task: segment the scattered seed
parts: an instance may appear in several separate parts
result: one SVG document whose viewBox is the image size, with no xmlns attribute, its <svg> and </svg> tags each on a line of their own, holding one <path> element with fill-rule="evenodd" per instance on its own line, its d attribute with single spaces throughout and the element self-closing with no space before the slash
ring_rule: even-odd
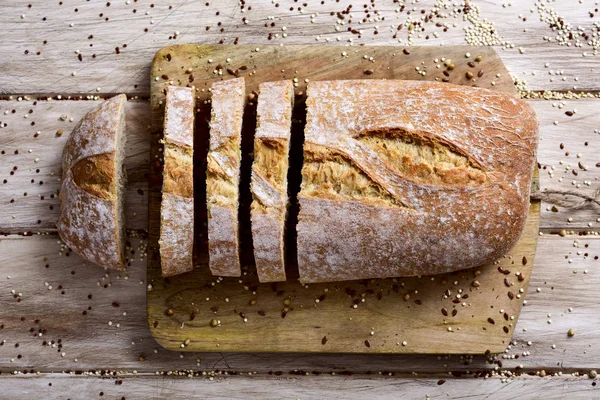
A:
<svg viewBox="0 0 600 400">
<path fill-rule="evenodd" d="M 575 335 L 575 331 L 571 328 L 567 333 L 569 337 L 573 337 Z"/>
</svg>

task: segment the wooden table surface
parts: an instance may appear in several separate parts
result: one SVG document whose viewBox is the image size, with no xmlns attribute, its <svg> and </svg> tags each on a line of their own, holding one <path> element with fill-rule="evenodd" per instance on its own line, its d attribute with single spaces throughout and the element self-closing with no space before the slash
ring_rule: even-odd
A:
<svg viewBox="0 0 600 400">
<path fill-rule="evenodd" d="M 513 398 L 600 398 L 600 385 L 596 386 L 595 371 L 600 371 L 600 237 L 599 175 L 600 171 L 600 59 L 595 46 L 600 46 L 600 6 L 596 0 L 548 1 L 344 0 L 168 1 L 0 0 L 0 233 L 0 373 L 0 398 L 281 398 Z M 544 195 L 537 254 L 525 305 L 510 347 L 503 355 L 485 357 L 453 356 L 202 353 L 184 353 L 164 351 L 153 340 L 146 325 L 145 234 L 147 218 L 145 173 L 148 165 L 149 69 L 153 54 L 163 46 L 179 43 L 265 44 L 394 45 L 494 45 L 522 92 L 537 112 L 541 134 L 539 153 L 541 191 Z M 126 161 L 128 168 L 128 221 L 134 260 L 126 273 L 109 272 L 87 264 L 66 249 L 54 231 L 59 208 L 60 155 L 67 136 L 79 119 L 101 99 L 122 92 L 128 93 L 127 120 L 130 136 Z"/>
</svg>

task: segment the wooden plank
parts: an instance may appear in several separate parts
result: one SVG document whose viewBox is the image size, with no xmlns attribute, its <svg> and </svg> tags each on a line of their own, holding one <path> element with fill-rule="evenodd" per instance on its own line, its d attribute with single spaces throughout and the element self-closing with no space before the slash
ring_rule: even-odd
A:
<svg viewBox="0 0 600 400">
<path fill-rule="evenodd" d="M 0 147 L 0 180 L 0 202 L 3 211 L 0 217 L 0 232 L 12 232 L 53 231 L 60 212 L 60 203 L 58 197 L 61 181 L 61 160 L 63 147 L 70 133 L 83 115 L 98 105 L 99 101 L 0 101 L 0 121 L 2 140 Z M 149 152 L 148 104 L 143 101 L 129 101 L 126 105 L 126 121 L 127 139 L 125 165 L 127 169 L 128 180 L 126 194 L 126 207 L 127 229 L 147 229 L 147 176 Z M 56 135 L 60 130 L 61 136 Z"/>
<path fill-rule="evenodd" d="M 412 379 L 374 376 L 370 377 L 316 376 L 284 377 L 245 376 L 227 377 L 222 376 L 195 378 L 139 375 L 104 378 L 89 376 L 76 376 L 64 374 L 44 374 L 40 376 L 30 375 L 7 376 L 0 378 L 0 386 L 4 399 L 41 398 L 101 398 L 117 399 L 121 398 L 134 399 L 273 399 L 278 398 L 301 399 L 336 399 L 361 400 L 365 398 L 390 399 L 404 398 L 409 392 L 411 398 L 484 398 L 488 400 L 496 400 L 510 398 L 535 398 L 543 391 L 545 399 L 587 399 L 596 398 L 598 390 L 591 380 L 586 378 L 566 377 L 552 379 L 524 377 L 512 379 L 506 384 L 500 379 L 453 379 L 449 377 L 435 377 Z"/>
<path fill-rule="evenodd" d="M 498 366 L 481 357 L 465 360 L 462 356 L 390 355 L 363 354 L 353 355 L 281 353 L 277 354 L 218 353 L 219 349 L 206 353 L 185 353 L 165 351 L 152 339 L 146 323 L 145 298 L 146 294 L 145 261 L 140 258 L 146 243 L 137 239 L 130 240 L 136 252 L 126 279 L 124 273 L 107 272 L 95 266 L 87 265 L 75 254 L 60 254 L 61 245 L 54 235 L 37 235 L 32 237 L 11 236 L 0 238 L 0 300 L 5 304 L 1 319 L 0 341 L 7 340 L 0 348 L 0 371 L 31 369 L 47 371 L 103 369 L 149 371 L 184 369 L 217 369 L 229 371 L 288 372 L 294 369 L 327 373 L 380 371 L 432 373 L 436 372 L 492 370 Z M 525 370 L 581 370 L 597 368 L 600 350 L 595 344 L 600 341 L 597 287 L 600 283 L 600 259 L 600 237 L 544 235 L 540 238 L 530 286 L 526 291 L 527 303 L 516 327 L 512 345 L 506 356 L 520 356 L 514 359 L 496 358 L 503 363 L 502 369 L 514 370 L 520 365 Z M 44 346 L 43 341 L 60 340 L 63 348 Z M 568 338 L 567 331 L 572 328 L 576 335 Z M 22 293 L 21 302 L 11 293 Z M 503 314 L 497 309 L 498 320 L 503 320 Z M 259 316 L 254 312 L 248 317 L 255 320 Z M 39 329 L 45 329 L 46 333 L 38 337 Z"/>
<path fill-rule="evenodd" d="M 565 192 L 574 192 L 582 196 L 595 197 L 599 202 L 598 191 L 600 187 L 600 146 L 600 115 L 597 110 L 600 103 L 596 100 L 577 100 L 575 101 L 535 101 L 529 102 L 535 109 L 540 126 L 541 139 L 538 150 L 538 161 L 545 169 L 540 169 L 540 184 L 542 191 L 547 190 Z M 542 229 L 553 231 L 565 229 L 598 231 L 599 222 L 600 203 L 582 202 L 583 198 L 576 196 L 564 196 L 556 194 L 551 197 L 553 201 L 544 203 L 542 207 L 541 224 Z"/>
<path fill-rule="evenodd" d="M 25 4 L 18 0 L 5 0 L 0 18 L 0 54 L 6 55 L 0 62 L 0 94 L 25 93 L 126 93 L 147 95 L 150 90 L 148 79 L 151 60 L 157 49 L 175 43 L 233 43 L 263 45 L 270 44 L 334 44 L 377 45 L 406 45 L 409 41 L 409 21 L 417 21 L 429 15 L 437 2 L 430 0 L 420 2 L 416 7 L 409 5 L 401 12 L 396 12 L 398 5 L 393 3 L 377 4 L 367 8 L 370 17 L 363 16 L 363 4 L 348 0 L 277 7 L 270 1 L 255 2 L 250 9 L 233 0 L 204 3 L 200 6 L 185 0 L 174 0 L 166 4 L 149 5 L 137 3 L 93 1 L 82 4 L 74 1 L 52 2 L 33 0 Z M 514 1 L 510 7 L 502 7 L 506 2 L 484 2 L 471 5 L 471 9 L 480 8 L 479 14 L 470 13 L 471 19 L 463 19 L 463 6 L 443 9 L 439 16 L 422 23 L 423 32 L 412 31 L 410 43 L 417 45 L 457 45 L 475 42 L 466 34 L 465 28 L 474 28 L 485 19 L 495 23 L 494 30 L 500 35 L 498 48 L 507 47 L 500 55 L 514 77 L 527 80 L 530 90 L 598 90 L 596 57 L 591 56 L 594 49 L 581 39 L 582 47 L 576 47 L 574 38 L 569 47 L 543 40 L 544 36 L 555 38 L 556 34 L 547 23 L 540 22 L 539 12 L 530 13 L 531 3 Z M 591 34 L 593 20 L 587 15 L 588 5 L 552 4 L 566 21 L 571 21 L 572 26 L 583 25 Z M 337 13 L 345 10 L 349 5 L 354 5 L 353 16 L 340 20 Z M 563 71 L 560 75 L 549 75 L 549 71 Z M 583 51 L 591 55 L 582 57 Z M 528 19 L 518 18 L 519 13 Z M 398 32 L 397 25 L 404 25 Z"/>
<path fill-rule="evenodd" d="M 33 232 L 54 230 L 59 211 L 59 200 L 50 196 L 60 189 L 60 159 L 65 140 L 79 119 L 98 102 L 91 101 L 36 101 L 15 101 L 0 101 L 0 134 L 2 138 L 0 161 L 0 204 L 4 207 L 0 217 L 0 232 Z M 569 101 L 530 101 L 538 116 L 541 138 L 538 154 L 539 162 L 548 169 L 540 171 L 541 190 L 574 191 L 583 195 L 593 196 L 599 185 L 600 169 L 595 166 L 599 161 L 600 145 L 599 138 L 600 115 L 597 111 L 599 100 L 585 100 Z M 129 141 L 128 150 L 132 154 L 125 159 L 129 174 L 128 207 L 128 228 L 133 229 L 143 229 L 147 226 L 146 191 L 146 177 L 149 143 L 147 125 L 150 119 L 150 109 L 145 101 L 128 101 L 127 117 Z M 558 212 L 552 212 L 552 203 L 543 203 L 540 228 L 546 231 L 558 231 L 562 229 L 585 230 L 595 230 L 598 225 L 598 207 L 589 204 L 579 209 L 557 205 Z M 577 205 L 577 198 L 570 196 L 571 206 Z M 578 112 L 570 118 L 565 112 L 574 110 Z M 555 167 L 553 179 L 548 172 L 550 167 Z M 56 137 L 56 131 L 63 129 L 63 137 Z M 585 171 L 578 167 L 579 162 L 588 167 Z M 14 175 L 9 175 L 14 166 L 19 167 Z M 578 176 L 572 174 L 573 169 L 577 170 Z M 61 121 L 63 115 L 67 115 L 67 120 Z M 555 199 L 562 199 L 561 195 L 555 195 Z M 585 185 L 583 181 L 589 181 L 591 185 Z M 33 136 L 39 131 L 38 138 Z M 20 150 L 16 156 L 14 150 Z M 38 196 L 44 196 L 43 202 Z M 5 178 L 9 183 L 2 183 Z M 45 182 L 41 187 L 39 181 Z"/>
</svg>

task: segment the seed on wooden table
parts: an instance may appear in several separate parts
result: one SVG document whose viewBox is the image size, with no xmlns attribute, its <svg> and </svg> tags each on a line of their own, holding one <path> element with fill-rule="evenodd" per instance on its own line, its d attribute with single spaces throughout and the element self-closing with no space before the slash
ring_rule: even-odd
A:
<svg viewBox="0 0 600 400">
<path fill-rule="evenodd" d="M 410 53 L 410 51 L 409 50 L 405 48 L 404 50 L 403 48 L 403 52 L 405 55 L 409 55 Z"/>
<path fill-rule="evenodd" d="M 190 339 L 186 339 L 184 342 L 184 345 L 187 346 L 191 343 L 191 340 Z"/>
<path fill-rule="evenodd" d="M 216 327 L 218 324 L 218 320 L 214 319 L 213 318 L 210 322 L 210 324 L 212 327 Z"/>
<path fill-rule="evenodd" d="M 509 293 L 507 293 L 510 300 L 513 300 L 514 299 L 514 295 L 513 292 L 509 291 L 507 292 Z"/>
<path fill-rule="evenodd" d="M 509 332 L 509 328 L 506 326 L 504 326 L 503 329 L 505 333 L 508 333 Z"/>
<path fill-rule="evenodd" d="M 559 234 L 561 237 L 567 236 L 566 235 L 566 229 L 565 231 L 564 229 L 560 231 Z"/>
<path fill-rule="evenodd" d="M 564 113 L 568 116 L 572 116 L 575 114 L 571 111 L 567 111 Z"/>
<path fill-rule="evenodd" d="M 595 379 L 597 376 L 597 371 L 595 370 L 591 370 L 588 374 L 588 375 L 591 379 Z"/>
<path fill-rule="evenodd" d="M 171 316 L 174 314 L 174 310 L 171 308 L 169 308 L 168 310 L 167 308 L 166 315 Z"/>
<path fill-rule="evenodd" d="M 472 68 L 473 68 L 477 65 L 473 62 L 471 61 L 467 63 L 468 66 Z"/>
<path fill-rule="evenodd" d="M 370 348 L 371 346 L 371 344 L 369 340 L 365 340 L 364 342 L 365 346 Z"/>
<path fill-rule="evenodd" d="M 452 312 L 452 317 L 456 316 L 457 315 L 457 311 L 455 308 Z"/>
<path fill-rule="evenodd" d="M 482 77 L 484 75 L 484 71 L 482 68 L 478 73 L 478 77 Z"/>
<path fill-rule="evenodd" d="M 468 71 L 465 75 L 467 79 L 472 79 L 474 75 L 473 74 L 472 72 Z"/>
<path fill-rule="evenodd" d="M 505 286 L 510 287 L 511 285 L 511 284 L 508 278 L 505 278 L 504 281 Z"/>
<path fill-rule="evenodd" d="M 374 71 L 373 69 L 366 69 L 368 70 L 364 70 L 364 74 L 367 75 L 371 75 L 375 72 Z"/>
<path fill-rule="evenodd" d="M 62 129 L 58 129 L 56 132 L 56 136 L 61 137 L 63 135 L 64 131 Z"/>
<path fill-rule="evenodd" d="M 410 294 L 406 293 L 403 298 L 404 298 L 405 301 L 408 301 L 410 298 Z"/>
<path fill-rule="evenodd" d="M 494 318 L 493 320 L 491 317 L 486 320 L 491 324 L 495 324 Z"/>
<path fill-rule="evenodd" d="M 525 279 L 525 278 L 524 274 L 520 273 L 519 272 L 518 279 L 520 281 L 524 281 Z"/>
<path fill-rule="evenodd" d="M 448 313 L 446 308 L 442 308 L 441 311 L 444 316 L 448 316 Z"/>
<path fill-rule="evenodd" d="M 479 287 L 480 285 L 479 281 L 476 280 L 472 282 L 472 286 L 475 287 Z"/>
<path fill-rule="evenodd" d="M 480 55 L 476 57 L 475 60 L 475 61 L 480 62 L 483 60 L 483 57 Z"/>
<path fill-rule="evenodd" d="M 575 331 L 571 328 L 572 329 L 569 329 L 568 333 L 567 333 L 569 337 L 573 337 L 575 335 Z"/>
</svg>

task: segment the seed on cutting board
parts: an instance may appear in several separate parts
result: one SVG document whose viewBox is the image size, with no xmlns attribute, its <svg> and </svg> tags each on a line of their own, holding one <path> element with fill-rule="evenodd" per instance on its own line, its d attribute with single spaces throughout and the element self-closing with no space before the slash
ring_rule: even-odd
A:
<svg viewBox="0 0 600 400">
<path fill-rule="evenodd" d="M 56 132 L 56 136 L 61 137 L 63 135 L 64 131 L 62 129 L 58 129 Z"/>
<path fill-rule="evenodd" d="M 567 333 L 569 337 L 573 337 L 575 335 L 575 331 L 571 328 Z"/>
<path fill-rule="evenodd" d="M 484 71 L 482 68 L 478 73 L 478 77 L 482 77 L 484 75 Z"/>
<path fill-rule="evenodd" d="M 474 76 L 472 72 L 468 71 L 465 75 L 467 79 L 472 79 L 473 77 Z"/>
<path fill-rule="evenodd" d="M 510 287 L 511 285 L 511 284 L 508 278 L 505 278 L 504 281 L 505 286 Z"/>
<path fill-rule="evenodd" d="M 364 70 L 364 74 L 367 75 L 371 75 L 375 72 L 374 71 L 373 69 L 366 69 L 368 70 Z"/>
<path fill-rule="evenodd" d="M 471 61 L 467 63 L 468 66 L 472 68 L 473 68 L 477 65 L 473 62 Z"/>
<path fill-rule="evenodd" d="M 483 56 L 480 55 L 476 57 L 475 60 L 477 62 L 481 62 L 483 60 Z"/>
<path fill-rule="evenodd" d="M 472 282 L 472 286 L 475 287 L 480 287 L 480 282 L 476 280 Z"/>
<path fill-rule="evenodd" d="M 174 314 L 174 310 L 172 308 L 168 308 L 166 312 L 167 317 L 168 316 L 172 316 Z"/>
<path fill-rule="evenodd" d="M 448 316 L 448 313 L 446 308 L 442 308 L 441 311 L 444 316 Z"/>
<path fill-rule="evenodd" d="M 210 322 L 210 326 L 214 327 L 218 326 L 218 322 L 219 323 L 217 319 L 212 319 Z"/>
</svg>

